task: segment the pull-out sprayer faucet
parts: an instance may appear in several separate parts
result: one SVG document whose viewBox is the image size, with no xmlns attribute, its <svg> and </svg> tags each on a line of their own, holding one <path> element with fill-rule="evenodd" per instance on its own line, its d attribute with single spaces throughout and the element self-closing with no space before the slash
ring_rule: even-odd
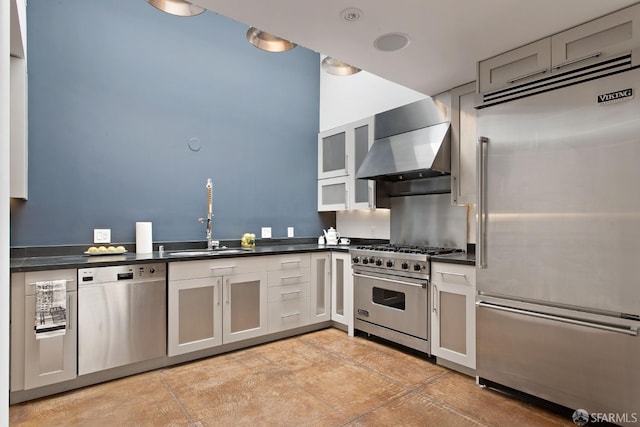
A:
<svg viewBox="0 0 640 427">
<path fill-rule="evenodd" d="M 212 180 L 209 178 L 206 185 L 207 193 L 207 218 L 199 218 L 199 222 L 204 223 L 206 220 L 206 225 L 207 249 L 211 250 L 219 246 L 219 241 L 213 240 L 212 231 L 212 219 L 213 215 L 212 206 Z"/>
</svg>

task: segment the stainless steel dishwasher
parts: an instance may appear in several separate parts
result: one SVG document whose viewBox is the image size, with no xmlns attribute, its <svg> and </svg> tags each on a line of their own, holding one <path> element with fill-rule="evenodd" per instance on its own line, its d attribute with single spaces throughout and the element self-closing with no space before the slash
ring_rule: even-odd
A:
<svg viewBox="0 0 640 427">
<path fill-rule="evenodd" d="M 78 376 L 107 369 L 166 356 L 166 263 L 85 268 L 78 270 Z"/>
</svg>

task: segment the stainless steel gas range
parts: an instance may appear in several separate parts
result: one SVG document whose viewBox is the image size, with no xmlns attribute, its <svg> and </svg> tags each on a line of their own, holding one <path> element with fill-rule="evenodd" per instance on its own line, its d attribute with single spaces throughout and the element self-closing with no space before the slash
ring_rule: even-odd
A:
<svg viewBox="0 0 640 427">
<path fill-rule="evenodd" d="M 350 250 L 353 272 L 354 306 L 354 329 L 368 333 L 429 354 L 431 354 L 429 336 L 429 319 L 430 300 L 429 296 L 430 260 L 431 255 L 458 252 L 462 249 L 433 247 L 409 246 L 388 244 L 359 246 Z"/>
</svg>

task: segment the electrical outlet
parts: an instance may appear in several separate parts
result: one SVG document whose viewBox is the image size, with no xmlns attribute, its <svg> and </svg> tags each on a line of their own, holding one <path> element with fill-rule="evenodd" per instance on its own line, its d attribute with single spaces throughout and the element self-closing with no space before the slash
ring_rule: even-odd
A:
<svg viewBox="0 0 640 427">
<path fill-rule="evenodd" d="M 94 243 L 111 243 L 111 230 L 109 229 L 94 229 Z"/>
<path fill-rule="evenodd" d="M 294 227 L 288 227 L 287 230 L 287 237 L 294 237 Z"/>
<path fill-rule="evenodd" d="M 261 230 L 261 238 L 271 238 L 272 234 L 271 233 L 271 227 L 262 227 Z"/>
</svg>

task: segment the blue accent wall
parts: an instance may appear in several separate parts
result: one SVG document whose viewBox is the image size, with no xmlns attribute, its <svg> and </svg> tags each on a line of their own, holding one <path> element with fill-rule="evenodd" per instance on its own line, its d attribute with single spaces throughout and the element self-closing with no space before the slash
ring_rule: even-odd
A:
<svg viewBox="0 0 640 427">
<path fill-rule="evenodd" d="M 245 38 L 247 26 L 209 11 L 195 17 L 176 17 L 157 10 L 142 0 L 29 0 L 27 8 L 28 39 L 29 200 L 11 203 L 11 246 L 92 244 L 93 228 L 111 228 L 113 243 L 135 242 L 135 221 L 153 221 L 153 241 L 204 240 L 205 228 L 196 218 L 206 216 L 206 179 L 213 178 L 214 238 L 238 240 L 244 231 L 259 234 L 262 226 L 271 226 L 274 238 L 286 236 L 286 227 L 295 226 L 296 237 L 321 235 L 323 220 L 317 211 L 317 139 L 319 111 L 319 55 L 300 46 L 286 53 L 266 53 L 250 45 Z"/>
</svg>

